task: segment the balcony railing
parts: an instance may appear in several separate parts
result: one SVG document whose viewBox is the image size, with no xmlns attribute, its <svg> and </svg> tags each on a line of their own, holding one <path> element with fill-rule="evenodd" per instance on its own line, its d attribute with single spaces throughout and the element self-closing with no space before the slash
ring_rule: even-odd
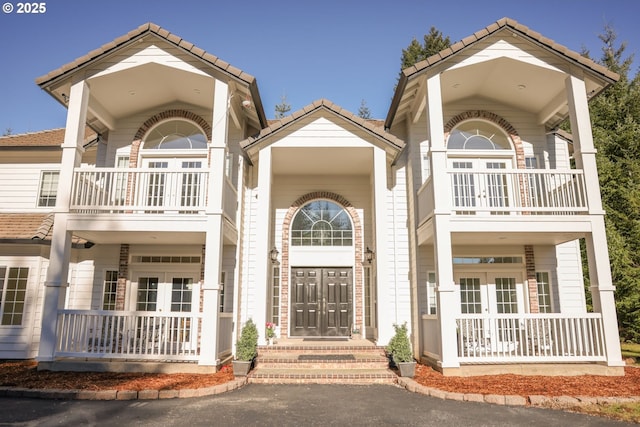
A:
<svg viewBox="0 0 640 427">
<path fill-rule="evenodd" d="M 128 169 L 106 168 L 75 169 L 70 208 L 72 212 L 89 213 L 168 213 L 191 214 L 203 212 L 206 206 L 206 199 L 208 184 L 208 172 L 200 170 L 176 169 Z"/>
<path fill-rule="evenodd" d="M 141 312 L 84 310 L 58 310 L 58 321 L 56 357 L 78 357 L 164 360 L 197 360 L 199 356 L 199 341 L 202 319 L 202 314 L 178 313 L 158 315 L 154 313 Z M 230 348 L 231 340 L 229 335 L 227 343 L 223 343 Z"/>
<path fill-rule="evenodd" d="M 584 177 L 582 170 L 512 170 L 498 169 L 472 170 L 450 169 L 448 172 L 450 201 L 452 212 L 459 215 L 574 215 L 588 212 L 588 203 Z M 421 220 L 429 216 L 435 208 L 432 202 L 434 189 L 432 181 L 428 179 L 418 193 L 419 216 Z"/>
<path fill-rule="evenodd" d="M 602 319 L 600 313 L 587 313 L 574 316 L 563 314 L 513 314 L 491 315 L 461 315 L 456 319 L 457 331 L 458 354 L 460 362 L 497 362 L 501 361 L 536 362 L 586 362 L 605 361 L 606 357 Z"/>
</svg>

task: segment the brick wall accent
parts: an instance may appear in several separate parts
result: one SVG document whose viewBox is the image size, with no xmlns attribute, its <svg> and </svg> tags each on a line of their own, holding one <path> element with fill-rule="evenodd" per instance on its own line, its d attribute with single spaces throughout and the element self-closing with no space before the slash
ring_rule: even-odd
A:
<svg viewBox="0 0 640 427">
<path fill-rule="evenodd" d="M 129 269 L 129 253 L 130 249 L 129 244 L 121 244 L 120 247 L 119 261 L 118 272 L 118 277 L 116 289 L 116 305 L 115 310 L 125 310 L 125 301 L 127 281 Z"/>
<path fill-rule="evenodd" d="M 281 297 L 280 301 L 281 325 L 281 336 L 286 337 L 288 333 L 289 313 L 289 286 L 290 282 L 289 271 L 290 228 L 292 220 L 299 209 L 309 202 L 321 199 L 330 200 L 342 206 L 351 218 L 354 227 L 355 235 L 354 241 L 355 249 L 354 293 L 356 308 L 354 315 L 354 327 L 363 330 L 363 301 L 364 291 L 363 252 L 363 234 L 362 223 L 356 210 L 347 199 L 335 193 L 323 191 L 317 191 L 305 195 L 296 200 L 289 208 L 283 221 L 282 230 L 281 278 Z"/>
<path fill-rule="evenodd" d="M 516 154 L 517 169 L 525 169 L 526 167 L 524 153 L 522 145 L 522 141 L 517 131 L 507 120 L 496 114 L 488 111 L 480 110 L 471 110 L 457 115 L 449 120 L 444 126 L 445 138 L 446 140 L 450 132 L 461 122 L 474 119 L 481 119 L 490 121 L 504 130 L 512 140 Z"/>
<path fill-rule="evenodd" d="M 143 123 L 134 136 L 134 140 L 142 140 L 143 138 L 150 129 L 157 124 L 163 121 L 174 118 L 183 118 L 192 121 L 202 128 L 208 140 L 211 140 L 212 128 L 203 118 L 196 114 L 185 110 L 177 109 L 170 110 L 167 110 L 153 116 Z"/>
<path fill-rule="evenodd" d="M 532 245 L 524 245 L 525 255 L 525 261 L 527 280 L 527 286 L 529 298 L 529 309 L 530 313 L 539 313 L 538 292 L 537 285 L 537 281 L 535 271 L 535 264 L 534 249 Z"/>
</svg>

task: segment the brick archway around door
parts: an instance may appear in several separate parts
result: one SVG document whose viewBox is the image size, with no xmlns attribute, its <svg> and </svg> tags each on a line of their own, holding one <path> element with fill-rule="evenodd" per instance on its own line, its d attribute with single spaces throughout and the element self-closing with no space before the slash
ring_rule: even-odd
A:
<svg viewBox="0 0 640 427">
<path fill-rule="evenodd" d="M 354 324 L 359 330 L 363 330 L 363 313 L 364 287 L 362 258 L 363 248 L 363 232 L 361 219 L 353 205 L 346 198 L 331 192 L 319 191 L 306 194 L 295 201 L 289 208 L 283 221 L 282 228 L 281 281 L 280 317 L 281 337 L 288 337 L 289 317 L 290 256 L 290 226 L 295 215 L 301 207 L 314 200 L 330 200 L 343 207 L 352 220 L 355 234 L 354 239 L 355 258 L 354 263 L 355 267 L 354 276 L 354 297 L 355 301 Z"/>
<path fill-rule="evenodd" d="M 480 119 L 488 121 L 496 125 L 502 129 L 507 133 L 514 145 L 514 149 L 516 156 L 516 165 L 517 169 L 526 169 L 525 159 L 522 141 L 517 131 L 507 120 L 496 114 L 485 110 L 472 110 L 457 115 L 450 119 L 444 126 L 445 140 L 447 139 L 451 131 L 460 123 L 467 120 Z"/>
</svg>

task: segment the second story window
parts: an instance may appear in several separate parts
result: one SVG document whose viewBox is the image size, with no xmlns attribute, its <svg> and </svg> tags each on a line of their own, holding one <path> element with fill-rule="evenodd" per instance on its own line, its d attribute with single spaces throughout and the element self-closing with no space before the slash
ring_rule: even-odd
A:
<svg viewBox="0 0 640 427">
<path fill-rule="evenodd" d="M 207 149 L 207 138 L 201 129 L 193 123 L 185 120 L 171 120 L 162 123 L 151 130 L 145 137 L 145 149 L 173 150 L 194 149 Z"/>
<path fill-rule="evenodd" d="M 353 245 L 353 234 L 352 225 L 349 216 L 346 211 L 335 203 L 327 200 L 317 200 L 309 203 L 302 207 L 296 215 L 292 223 L 291 240 L 293 246 L 349 246 Z"/>
<path fill-rule="evenodd" d="M 59 171 L 43 171 L 41 175 L 40 183 L 40 187 L 38 195 L 38 200 L 37 207 L 52 207 L 56 205 L 56 199 L 59 177 Z"/>
</svg>

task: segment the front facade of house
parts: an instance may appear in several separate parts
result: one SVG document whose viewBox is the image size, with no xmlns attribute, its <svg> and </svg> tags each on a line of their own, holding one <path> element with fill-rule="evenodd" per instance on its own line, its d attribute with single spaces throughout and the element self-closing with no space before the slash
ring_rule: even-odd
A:
<svg viewBox="0 0 640 427">
<path fill-rule="evenodd" d="M 259 326 L 275 322 L 280 337 L 325 339 L 348 337 L 355 331 L 383 346 L 392 336 L 394 323 L 408 322 L 416 357 L 451 375 L 466 375 L 491 370 L 623 374 L 602 209 L 587 102 L 617 79 L 617 75 L 506 18 L 403 72 L 385 122 L 363 120 L 327 100 L 319 100 L 281 120 L 267 122 L 255 78 L 157 26 L 149 23 L 36 80 L 39 85 L 68 109 L 66 129 L 0 138 L 0 213 L 0 358 L 36 358 L 43 367 L 53 367 L 65 360 L 181 362 L 183 366 L 216 367 L 230 358 L 239 328 L 251 317 Z M 586 246 L 594 312 L 587 312 L 579 239 Z M 572 135 L 556 130 L 569 117 Z"/>
</svg>

